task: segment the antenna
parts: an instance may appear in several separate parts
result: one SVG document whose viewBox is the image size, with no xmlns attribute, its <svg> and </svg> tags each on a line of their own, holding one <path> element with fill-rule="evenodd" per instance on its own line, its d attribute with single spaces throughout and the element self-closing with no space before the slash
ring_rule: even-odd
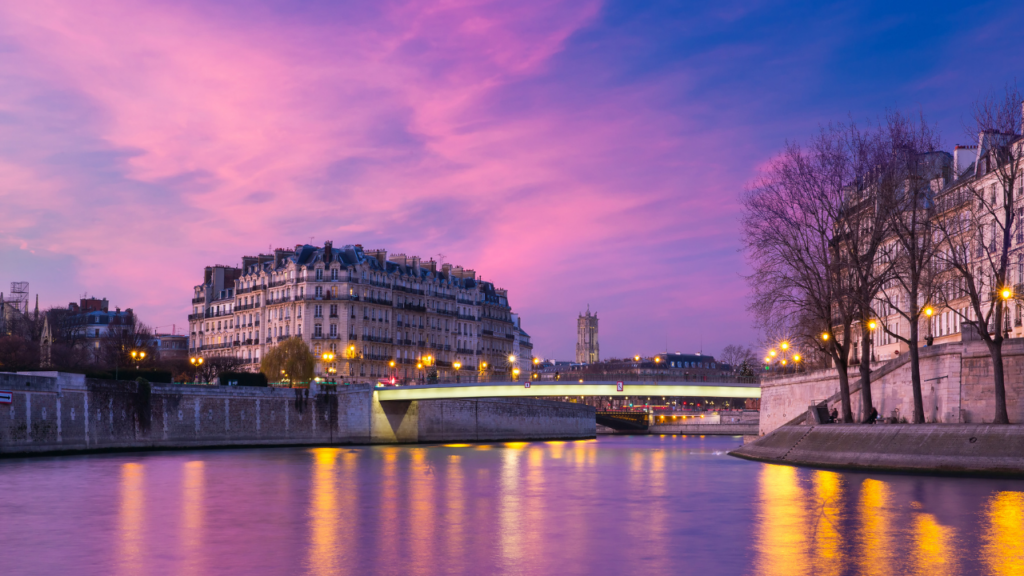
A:
<svg viewBox="0 0 1024 576">
<path fill-rule="evenodd" d="M 442 253 L 438 253 L 437 255 L 439 260 L 439 264 L 443 264 L 446 257 L 446 255 Z"/>
<path fill-rule="evenodd" d="M 310 236 L 310 245 L 313 245 L 313 243 L 315 236 Z"/>
</svg>

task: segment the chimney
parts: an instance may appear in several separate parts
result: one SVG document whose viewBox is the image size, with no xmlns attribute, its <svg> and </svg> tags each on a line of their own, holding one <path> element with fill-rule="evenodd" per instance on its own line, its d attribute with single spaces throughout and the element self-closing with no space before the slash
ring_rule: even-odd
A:
<svg viewBox="0 0 1024 576">
<path fill-rule="evenodd" d="M 325 264 L 330 264 L 333 260 L 333 245 L 332 241 L 325 241 L 324 246 L 324 253 L 323 260 Z"/>
<path fill-rule="evenodd" d="M 410 258 L 411 261 L 411 265 L 416 276 L 419 277 L 420 273 L 420 259 L 417 255 Z"/>
<path fill-rule="evenodd" d="M 954 179 L 958 179 L 970 166 L 972 163 L 976 162 L 978 154 L 978 146 L 972 146 L 956 145 L 954 150 L 953 161 Z"/>
<path fill-rule="evenodd" d="M 432 259 L 428 261 L 427 266 L 431 271 L 431 272 L 436 273 L 437 269 L 436 267 L 437 263 Z"/>
<path fill-rule="evenodd" d="M 442 273 L 450 277 L 451 273 L 452 265 L 447 263 L 443 263 L 445 264 L 442 264 Z"/>
<path fill-rule="evenodd" d="M 407 258 L 405 254 L 393 254 L 390 259 L 393 262 L 403 266 L 407 266 Z"/>
<path fill-rule="evenodd" d="M 258 258 L 250 256 L 242 256 L 242 274 L 249 274 L 250 268 L 258 262 Z"/>
</svg>

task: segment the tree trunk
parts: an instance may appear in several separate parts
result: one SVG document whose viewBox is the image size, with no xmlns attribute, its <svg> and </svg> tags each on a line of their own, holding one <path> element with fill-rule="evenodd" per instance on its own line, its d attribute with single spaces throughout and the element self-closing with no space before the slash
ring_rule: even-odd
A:
<svg viewBox="0 0 1024 576">
<path fill-rule="evenodd" d="M 922 391 L 918 343 L 918 322 L 911 320 L 910 325 L 909 349 L 911 370 L 912 388 L 914 406 L 913 423 L 920 424 L 925 422 Z"/>
<path fill-rule="evenodd" d="M 861 422 L 866 422 L 873 406 L 870 375 L 871 371 L 870 365 L 871 361 L 871 333 L 867 327 L 866 322 L 862 322 L 861 359 L 859 368 L 861 377 L 862 407 L 865 419 Z"/>
<path fill-rule="evenodd" d="M 995 412 L 993 424 L 1009 424 L 1006 402 L 1006 397 L 1004 376 L 1004 372 L 1001 347 L 1002 343 L 1002 338 L 998 336 L 988 343 L 993 365 L 993 373 L 995 397 Z"/>
<path fill-rule="evenodd" d="M 850 388 L 848 374 L 848 365 L 845 363 L 837 363 L 840 389 L 842 420 L 845 423 L 853 423 L 852 409 L 850 397 Z"/>
</svg>

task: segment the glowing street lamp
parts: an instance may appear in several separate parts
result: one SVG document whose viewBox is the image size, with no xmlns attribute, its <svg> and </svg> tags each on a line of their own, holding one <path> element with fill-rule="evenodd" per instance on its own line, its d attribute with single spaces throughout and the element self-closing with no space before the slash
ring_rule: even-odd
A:
<svg viewBox="0 0 1024 576">
<path fill-rule="evenodd" d="M 516 360 L 516 359 L 515 355 L 511 355 L 511 353 L 508 357 L 508 361 L 510 364 L 515 362 Z"/>
<path fill-rule="evenodd" d="M 784 351 L 788 350 L 790 345 L 789 345 L 788 341 L 784 341 L 780 343 L 780 349 Z"/>
<path fill-rule="evenodd" d="M 931 306 L 927 306 L 926 308 L 925 306 L 924 312 L 926 316 L 930 317 L 934 314 L 934 310 Z"/>
<path fill-rule="evenodd" d="M 132 358 L 136 364 L 136 368 L 138 371 L 138 363 L 144 359 L 147 354 L 143 351 L 139 351 L 133 350 L 130 354 Z"/>
<path fill-rule="evenodd" d="M 654 361 L 656 364 L 661 362 L 661 360 L 660 356 L 656 356 L 654 359 Z"/>
<path fill-rule="evenodd" d="M 457 371 L 460 370 L 462 365 L 461 362 L 457 361 L 456 360 L 453 364 L 453 368 Z"/>
<path fill-rule="evenodd" d="M 777 356 L 777 352 L 773 349 L 769 350 L 769 356 L 773 358 L 776 356 Z"/>
<path fill-rule="evenodd" d="M 1009 287 L 1005 287 L 1000 290 L 999 296 L 1004 300 L 1008 300 L 1013 297 L 1013 290 Z"/>
<path fill-rule="evenodd" d="M 794 362 L 800 362 L 801 359 L 801 355 L 799 354 L 794 354 L 793 358 Z"/>
<path fill-rule="evenodd" d="M 634 361 L 638 362 L 640 361 L 640 357 L 639 355 L 635 355 L 634 357 Z"/>
<path fill-rule="evenodd" d="M 829 333 L 825 332 L 824 331 L 821 335 L 821 339 L 824 341 L 828 341 L 830 337 Z"/>
<path fill-rule="evenodd" d="M 868 323 L 868 328 L 873 331 L 877 328 L 877 324 L 874 320 L 870 320 Z"/>
</svg>

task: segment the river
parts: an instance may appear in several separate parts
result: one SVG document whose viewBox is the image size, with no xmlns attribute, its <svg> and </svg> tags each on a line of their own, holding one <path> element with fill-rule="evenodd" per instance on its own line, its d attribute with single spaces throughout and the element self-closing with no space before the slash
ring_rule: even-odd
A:
<svg viewBox="0 0 1024 576">
<path fill-rule="evenodd" d="M 1024 481 L 842 473 L 752 463 L 725 455 L 740 439 L 726 437 L 637 436 L 566 442 L 255 449 L 141 453 L 0 460 L 0 574 L 384 574 L 407 575 L 472 574 L 712 574 L 761 575 L 1024 574 Z"/>
</svg>

